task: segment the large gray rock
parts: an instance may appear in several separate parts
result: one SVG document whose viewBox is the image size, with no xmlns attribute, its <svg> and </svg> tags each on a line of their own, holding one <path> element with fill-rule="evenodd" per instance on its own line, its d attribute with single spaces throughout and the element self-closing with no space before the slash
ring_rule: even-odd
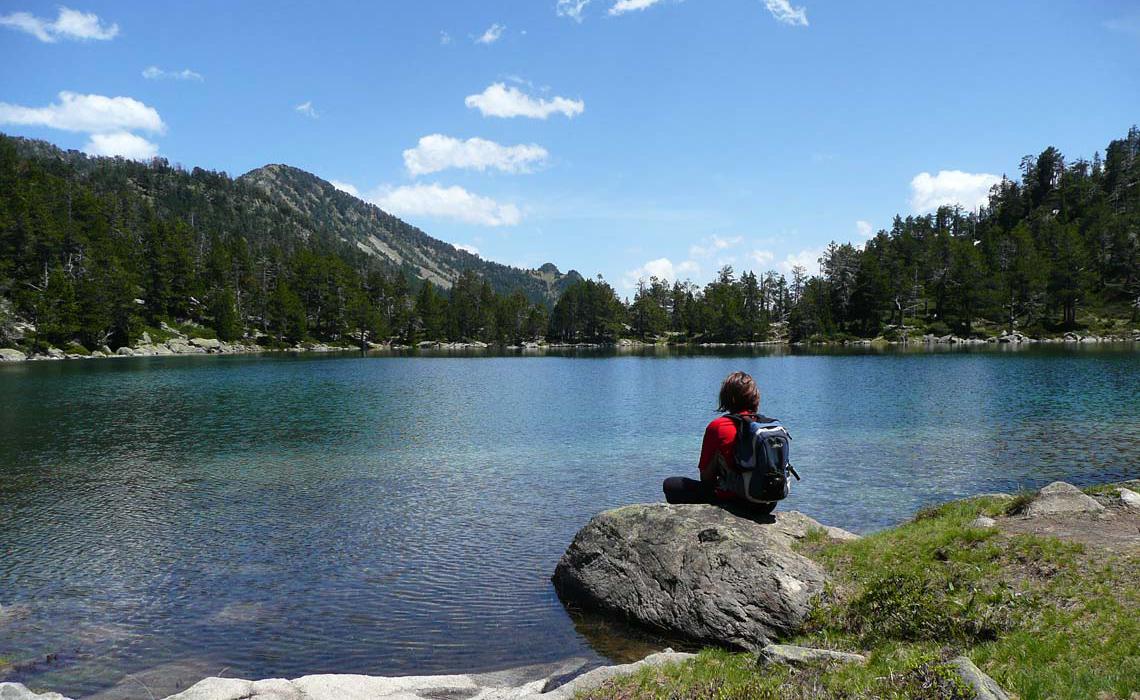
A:
<svg viewBox="0 0 1140 700">
<path fill-rule="evenodd" d="M 33 692 L 23 685 L 18 683 L 0 682 L 0 700 L 71 700 L 60 694 L 53 692 L 49 692 L 38 694 Z"/>
<path fill-rule="evenodd" d="M 547 690 L 554 680 L 580 668 L 581 661 L 560 668 L 556 665 L 545 669 L 544 674 L 536 678 L 532 667 L 484 674 L 389 677 L 337 674 L 304 676 L 293 680 L 273 679 L 253 681 L 212 677 L 205 679 L 166 700 L 572 700 L 577 693 L 595 688 L 613 677 L 634 672 L 643 666 L 684 661 L 694 656 L 668 651 L 652 655 L 636 663 L 598 668 L 584 674 L 563 685 Z"/>
<path fill-rule="evenodd" d="M 216 339 L 204 338 L 192 338 L 188 341 L 191 345 L 210 350 L 216 350 L 220 348 L 221 343 L 222 342 Z"/>
<path fill-rule="evenodd" d="M 974 691 L 973 700 L 1010 700 L 1008 695 L 995 681 L 982 671 L 968 658 L 961 655 L 950 662 L 959 676 Z"/>
<path fill-rule="evenodd" d="M 761 522 L 737 516 L 715 505 L 631 505 L 599 514 L 580 530 L 558 564 L 552 580 L 562 599 L 623 617 L 661 631 L 703 642 L 757 651 L 776 638 L 787 636 L 798 630 L 809 611 L 812 599 L 822 593 L 827 577 L 821 566 L 793 551 L 792 544 L 815 528 L 836 539 L 855 538 L 851 533 L 826 527 L 796 511 L 779 512 Z"/>
<path fill-rule="evenodd" d="M 1026 511 L 1026 516 L 1035 517 L 1062 514 L 1087 513 L 1097 513 L 1104 510 L 1104 506 L 1072 485 L 1064 482 L 1056 481 L 1043 488 L 1029 504 Z"/>
<path fill-rule="evenodd" d="M 26 354 L 18 350 L 10 348 L 0 348 L 0 362 L 14 362 L 26 360 Z"/>
</svg>

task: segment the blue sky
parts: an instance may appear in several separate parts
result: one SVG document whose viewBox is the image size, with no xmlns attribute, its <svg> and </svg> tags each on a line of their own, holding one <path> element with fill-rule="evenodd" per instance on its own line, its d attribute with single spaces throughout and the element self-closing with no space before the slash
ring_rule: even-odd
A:
<svg viewBox="0 0 1140 700">
<path fill-rule="evenodd" d="M 1015 171 L 1020 158 L 1054 144 L 1070 157 L 1090 157 L 1140 119 L 1140 5 L 1133 1 L 983 2 L 852 2 L 848 0 L 418 0 L 403 2 L 328 2 L 54 3 L 0 0 L 0 130 L 90 151 L 144 158 L 155 152 L 171 161 L 239 174 L 268 163 L 289 163 L 336 182 L 443 239 L 504 263 L 533 267 L 546 262 L 606 277 L 625 294 L 639 275 L 655 273 L 707 281 L 724 262 L 740 269 L 784 269 L 796 260 L 811 262 L 828 240 L 859 241 L 892 218 L 952 200 L 972 207 L 994 177 Z"/>
</svg>

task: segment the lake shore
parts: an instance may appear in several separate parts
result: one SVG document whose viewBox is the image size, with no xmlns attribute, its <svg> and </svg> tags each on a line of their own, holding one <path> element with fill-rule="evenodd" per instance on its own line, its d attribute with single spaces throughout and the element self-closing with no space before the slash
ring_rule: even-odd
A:
<svg viewBox="0 0 1140 700">
<path fill-rule="evenodd" d="M 169 680 L 142 672 L 154 688 L 132 676 L 97 697 L 125 699 L 145 690 L 145 697 L 175 691 L 167 700 L 192 700 L 457 697 L 485 700 L 543 700 L 704 697 L 710 689 L 736 697 L 776 698 L 789 687 L 799 688 L 804 697 L 848 697 L 851 692 L 895 693 L 890 697 L 1003 699 L 1010 688 L 1023 697 L 1073 696 L 1128 699 L 1139 690 L 1140 593 L 1133 584 L 1140 569 L 1140 494 L 1140 479 L 1077 489 L 1059 481 L 1035 493 L 985 494 L 922 509 L 909 522 L 860 538 L 833 528 L 810 527 L 793 539 L 792 550 L 829 572 L 828 592 L 813 597 L 811 612 L 791 634 L 752 653 L 718 650 L 738 646 L 727 640 L 695 655 L 665 650 L 634 663 L 589 669 L 579 660 L 475 674 L 394 677 L 332 674 L 254 681 L 210 676 L 188 687 L 170 687 Z M 31 690 L 17 683 L 0 683 L 0 695 L 15 700 L 69 700 L 58 694 Z"/>
<path fill-rule="evenodd" d="M 964 338 L 952 335 L 912 337 L 907 340 L 890 340 L 882 338 L 834 341 L 794 342 L 783 340 L 725 343 L 686 341 L 650 342 L 628 338 L 606 343 L 565 343 L 529 342 L 521 344 L 498 344 L 479 342 L 422 341 L 414 345 L 394 343 L 369 343 L 367 353 L 393 352 L 402 353 L 422 351 L 493 351 L 528 352 L 579 350 L 715 349 L 750 348 L 904 348 L 909 349 L 963 347 L 1052 345 L 1069 346 L 1140 343 L 1140 329 L 1129 335 L 1083 335 L 1073 332 L 1051 337 L 1031 337 L 1015 332 L 984 338 Z M 107 346 L 85 352 L 70 352 L 52 347 L 42 352 L 29 352 L 16 348 L 0 348 L 0 362 L 75 360 L 163 356 L 261 354 L 270 353 L 360 353 L 359 346 L 306 343 L 283 347 L 263 346 L 249 340 L 226 342 L 215 338 L 195 337 L 179 334 L 162 341 L 152 341 L 148 336 L 134 346 L 126 346 L 113 350 Z"/>
</svg>

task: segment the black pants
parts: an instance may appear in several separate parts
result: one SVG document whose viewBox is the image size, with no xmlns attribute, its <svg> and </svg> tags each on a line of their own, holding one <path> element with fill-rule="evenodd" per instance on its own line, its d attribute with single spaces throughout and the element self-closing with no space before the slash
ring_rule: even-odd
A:
<svg viewBox="0 0 1140 700">
<path fill-rule="evenodd" d="M 730 503 L 722 502 L 717 499 L 713 485 L 708 483 L 683 477 L 669 477 L 663 481 L 663 489 L 666 501 L 670 504 L 717 504 L 735 514 L 767 523 L 775 522 L 770 515 L 776 507 L 777 503 Z"/>
<path fill-rule="evenodd" d="M 666 502 L 672 504 L 710 504 L 716 501 L 714 490 L 712 484 L 684 477 L 671 477 L 664 480 L 663 487 Z"/>
</svg>

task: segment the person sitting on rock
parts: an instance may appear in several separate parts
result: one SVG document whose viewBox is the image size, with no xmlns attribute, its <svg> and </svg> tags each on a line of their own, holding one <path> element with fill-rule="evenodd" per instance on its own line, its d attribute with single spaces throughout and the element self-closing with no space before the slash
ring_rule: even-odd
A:
<svg viewBox="0 0 1140 700">
<path fill-rule="evenodd" d="M 665 479 L 663 485 L 666 501 L 671 504 L 713 503 L 740 504 L 740 500 L 734 493 L 717 488 L 718 467 L 721 461 L 729 465 L 735 465 L 734 444 L 737 438 L 737 424 L 726 414 L 711 420 L 705 430 L 698 467 L 700 480 L 677 476 Z M 719 394 L 718 412 L 737 415 L 756 420 L 759 416 L 760 393 L 753 378 L 747 373 L 738 371 L 729 375 L 722 384 Z"/>
</svg>

